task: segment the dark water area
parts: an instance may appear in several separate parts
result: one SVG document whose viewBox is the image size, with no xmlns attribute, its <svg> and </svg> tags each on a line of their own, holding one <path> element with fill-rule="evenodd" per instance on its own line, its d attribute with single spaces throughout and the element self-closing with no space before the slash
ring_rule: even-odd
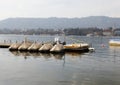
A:
<svg viewBox="0 0 120 85">
<path fill-rule="evenodd" d="M 95 48 L 95 52 L 91 53 L 92 52 L 84 53 L 79 53 L 71 52 L 63 54 L 40 53 L 21 52 L 17 51 L 10 52 L 7 48 L 0 48 L 0 85 L 120 85 L 120 47 L 110 47 L 108 43 L 109 39 L 113 37 L 96 37 L 76 36 L 67 36 L 66 39 L 67 43 L 77 42 L 80 41 L 84 41 L 90 44 L 91 44 L 91 46 Z M 56 36 L 48 36 L 32 35 L 0 35 L 0 42 L 2 42 L 5 40 L 9 42 L 10 39 L 13 42 L 18 41 L 22 41 L 24 38 L 26 36 L 29 40 L 43 42 L 53 41 Z M 63 36 L 59 36 L 62 41 L 64 40 Z"/>
</svg>

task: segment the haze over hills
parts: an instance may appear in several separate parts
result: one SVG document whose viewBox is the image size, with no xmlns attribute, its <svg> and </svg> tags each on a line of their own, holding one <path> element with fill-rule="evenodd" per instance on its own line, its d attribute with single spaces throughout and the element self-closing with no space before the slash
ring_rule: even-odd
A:
<svg viewBox="0 0 120 85">
<path fill-rule="evenodd" d="M 118 28 L 119 27 L 120 29 L 120 18 L 115 18 L 103 16 L 89 16 L 91 17 L 77 18 L 58 18 L 54 17 L 50 18 L 10 18 L 0 21 L 0 29 L 5 29 L 3 28 L 12 29 L 31 29 L 44 28 L 48 29 L 51 28 L 55 29 L 62 28 L 77 28 L 77 27 L 81 28 L 94 27 L 103 28 L 114 27 Z"/>
</svg>

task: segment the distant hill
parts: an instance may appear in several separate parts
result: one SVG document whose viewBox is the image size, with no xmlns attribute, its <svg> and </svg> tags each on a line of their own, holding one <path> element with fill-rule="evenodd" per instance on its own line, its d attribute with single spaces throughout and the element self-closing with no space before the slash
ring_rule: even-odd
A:
<svg viewBox="0 0 120 85">
<path fill-rule="evenodd" d="M 50 18 L 10 18 L 0 21 L 0 29 L 6 28 L 11 29 L 29 29 L 33 28 L 31 29 L 42 28 L 48 28 L 46 29 L 52 28 L 56 29 L 61 28 L 74 28 L 78 27 L 80 28 L 95 27 L 101 28 L 114 27 L 112 26 L 116 27 L 120 27 L 120 18 L 115 18 L 103 16 L 89 16 L 91 17 L 77 18 L 58 18 L 54 17 Z"/>
</svg>

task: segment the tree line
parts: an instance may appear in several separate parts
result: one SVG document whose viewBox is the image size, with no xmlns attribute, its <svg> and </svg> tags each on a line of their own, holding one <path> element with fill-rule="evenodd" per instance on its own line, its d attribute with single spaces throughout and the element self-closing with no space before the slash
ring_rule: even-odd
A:
<svg viewBox="0 0 120 85">
<path fill-rule="evenodd" d="M 92 28 L 71 28 L 57 29 L 45 29 L 41 28 L 35 29 L 24 29 L 26 28 L 22 29 L 11 29 L 3 28 L 5 29 L 0 29 L 0 34 L 21 34 L 34 35 L 32 34 L 38 35 L 45 34 L 54 35 L 58 34 L 59 36 L 59 34 L 72 35 L 84 35 L 82 36 L 89 34 L 95 34 L 102 35 L 103 29 L 98 28 L 94 27 L 90 27 Z"/>
</svg>

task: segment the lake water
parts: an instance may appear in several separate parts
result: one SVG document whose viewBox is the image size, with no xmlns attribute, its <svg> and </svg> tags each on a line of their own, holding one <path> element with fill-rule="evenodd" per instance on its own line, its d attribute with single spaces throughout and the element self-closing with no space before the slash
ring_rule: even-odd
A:
<svg viewBox="0 0 120 85">
<path fill-rule="evenodd" d="M 6 48 L 0 48 L 0 85 L 120 85 L 120 48 L 118 47 L 109 47 L 108 42 L 111 37 L 95 37 L 75 36 L 67 36 L 66 39 L 67 43 L 71 43 L 76 41 L 84 41 L 91 44 L 95 49 L 95 52 L 91 53 L 90 52 L 86 53 L 75 53 L 55 54 L 47 54 L 23 52 L 22 53 L 17 51 L 13 52 L 11 52 Z M 46 36 L 26 35 L 27 38 L 34 41 L 44 42 L 53 41 L 55 37 L 56 36 Z M 0 42 L 2 42 L 5 40 L 10 41 L 8 40 L 12 40 L 12 42 L 18 41 L 22 41 L 23 40 L 25 36 L 23 35 L 0 35 Z M 59 36 L 61 40 L 65 39 L 61 36 Z"/>
</svg>

